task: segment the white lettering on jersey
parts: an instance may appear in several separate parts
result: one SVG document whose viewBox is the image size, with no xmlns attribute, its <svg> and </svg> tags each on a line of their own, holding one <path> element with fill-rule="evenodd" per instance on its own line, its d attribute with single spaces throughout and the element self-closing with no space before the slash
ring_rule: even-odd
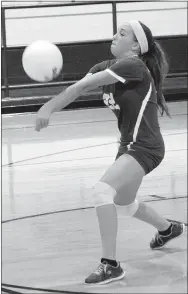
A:
<svg viewBox="0 0 188 294">
<path fill-rule="evenodd" d="M 111 109 L 114 110 L 120 109 L 119 105 L 116 103 L 113 97 L 113 94 L 112 93 L 106 94 L 108 93 L 104 93 L 103 96 L 104 103 Z"/>
</svg>

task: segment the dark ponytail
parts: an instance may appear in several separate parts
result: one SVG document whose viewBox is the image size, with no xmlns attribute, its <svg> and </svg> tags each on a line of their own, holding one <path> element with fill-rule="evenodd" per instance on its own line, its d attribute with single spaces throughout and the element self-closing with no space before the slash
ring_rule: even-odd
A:
<svg viewBox="0 0 188 294">
<path fill-rule="evenodd" d="M 150 71 L 154 81 L 157 93 L 157 101 L 158 105 L 161 110 L 161 113 L 163 116 L 164 112 L 170 117 L 170 115 L 164 96 L 162 92 L 162 86 L 165 79 L 167 75 L 169 68 L 167 60 L 164 52 L 160 45 L 155 41 L 154 40 L 151 32 L 149 28 L 142 23 L 140 21 L 140 23 L 144 30 L 148 41 L 148 45 L 149 49 L 147 53 L 143 54 L 141 57 Z"/>
</svg>

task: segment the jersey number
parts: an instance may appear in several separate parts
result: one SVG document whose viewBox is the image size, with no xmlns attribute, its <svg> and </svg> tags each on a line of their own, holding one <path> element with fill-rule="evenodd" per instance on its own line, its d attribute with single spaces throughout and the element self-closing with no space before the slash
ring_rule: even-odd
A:
<svg viewBox="0 0 188 294">
<path fill-rule="evenodd" d="M 113 97 L 113 94 L 112 93 L 108 94 L 104 93 L 103 96 L 104 103 L 111 109 L 113 110 L 117 109 L 121 109 L 120 108 L 118 104 L 117 105 Z"/>
</svg>

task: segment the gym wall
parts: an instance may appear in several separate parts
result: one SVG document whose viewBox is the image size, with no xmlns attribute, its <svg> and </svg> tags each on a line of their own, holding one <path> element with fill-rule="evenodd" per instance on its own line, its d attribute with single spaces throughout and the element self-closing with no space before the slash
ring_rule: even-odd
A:
<svg viewBox="0 0 188 294">
<path fill-rule="evenodd" d="M 32 42 L 39 39 L 46 39 L 55 43 L 62 43 L 86 41 L 109 39 L 113 37 L 112 12 L 112 4 L 107 4 L 101 5 L 97 4 L 94 5 L 48 8 L 39 8 L 25 9 L 7 10 L 6 15 L 7 46 L 14 46 L 27 45 Z M 154 36 L 183 35 L 187 34 L 187 2 L 151 2 L 122 3 L 117 4 L 117 21 L 118 25 L 126 21 L 133 19 L 138 19 L 150 27 L 154 35 Z M 27 5 L 33 3 L 27 1 Z M 36 2 L 43 2 L 41 1 L 34 1 L 33 4 Z"/>
</svg>

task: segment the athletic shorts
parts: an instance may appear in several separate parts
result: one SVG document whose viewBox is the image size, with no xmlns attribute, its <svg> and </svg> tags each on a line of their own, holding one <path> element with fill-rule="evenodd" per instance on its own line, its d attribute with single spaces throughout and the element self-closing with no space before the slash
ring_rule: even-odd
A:
<svg viewBox="0 0 188 294">
<path fill-rule="evenodd" d="M 136 159 L 139 164 L 141 165 L 145 172 L 145 174 L 148 174 L 149 173 L 157 167 L 162 161 L 164 157 L 165 150 L 163 148 L 157 151 L 158 154 L 153 154 L 148 148 L 148 150 L 140 148 L 138 147 L 140 146 L 131 146 L 129 150 L 127 147 L 120 146 L 116 157 L 116 161 L 121 155 L 125 154 L 129 154 Z"/>
</svg>

